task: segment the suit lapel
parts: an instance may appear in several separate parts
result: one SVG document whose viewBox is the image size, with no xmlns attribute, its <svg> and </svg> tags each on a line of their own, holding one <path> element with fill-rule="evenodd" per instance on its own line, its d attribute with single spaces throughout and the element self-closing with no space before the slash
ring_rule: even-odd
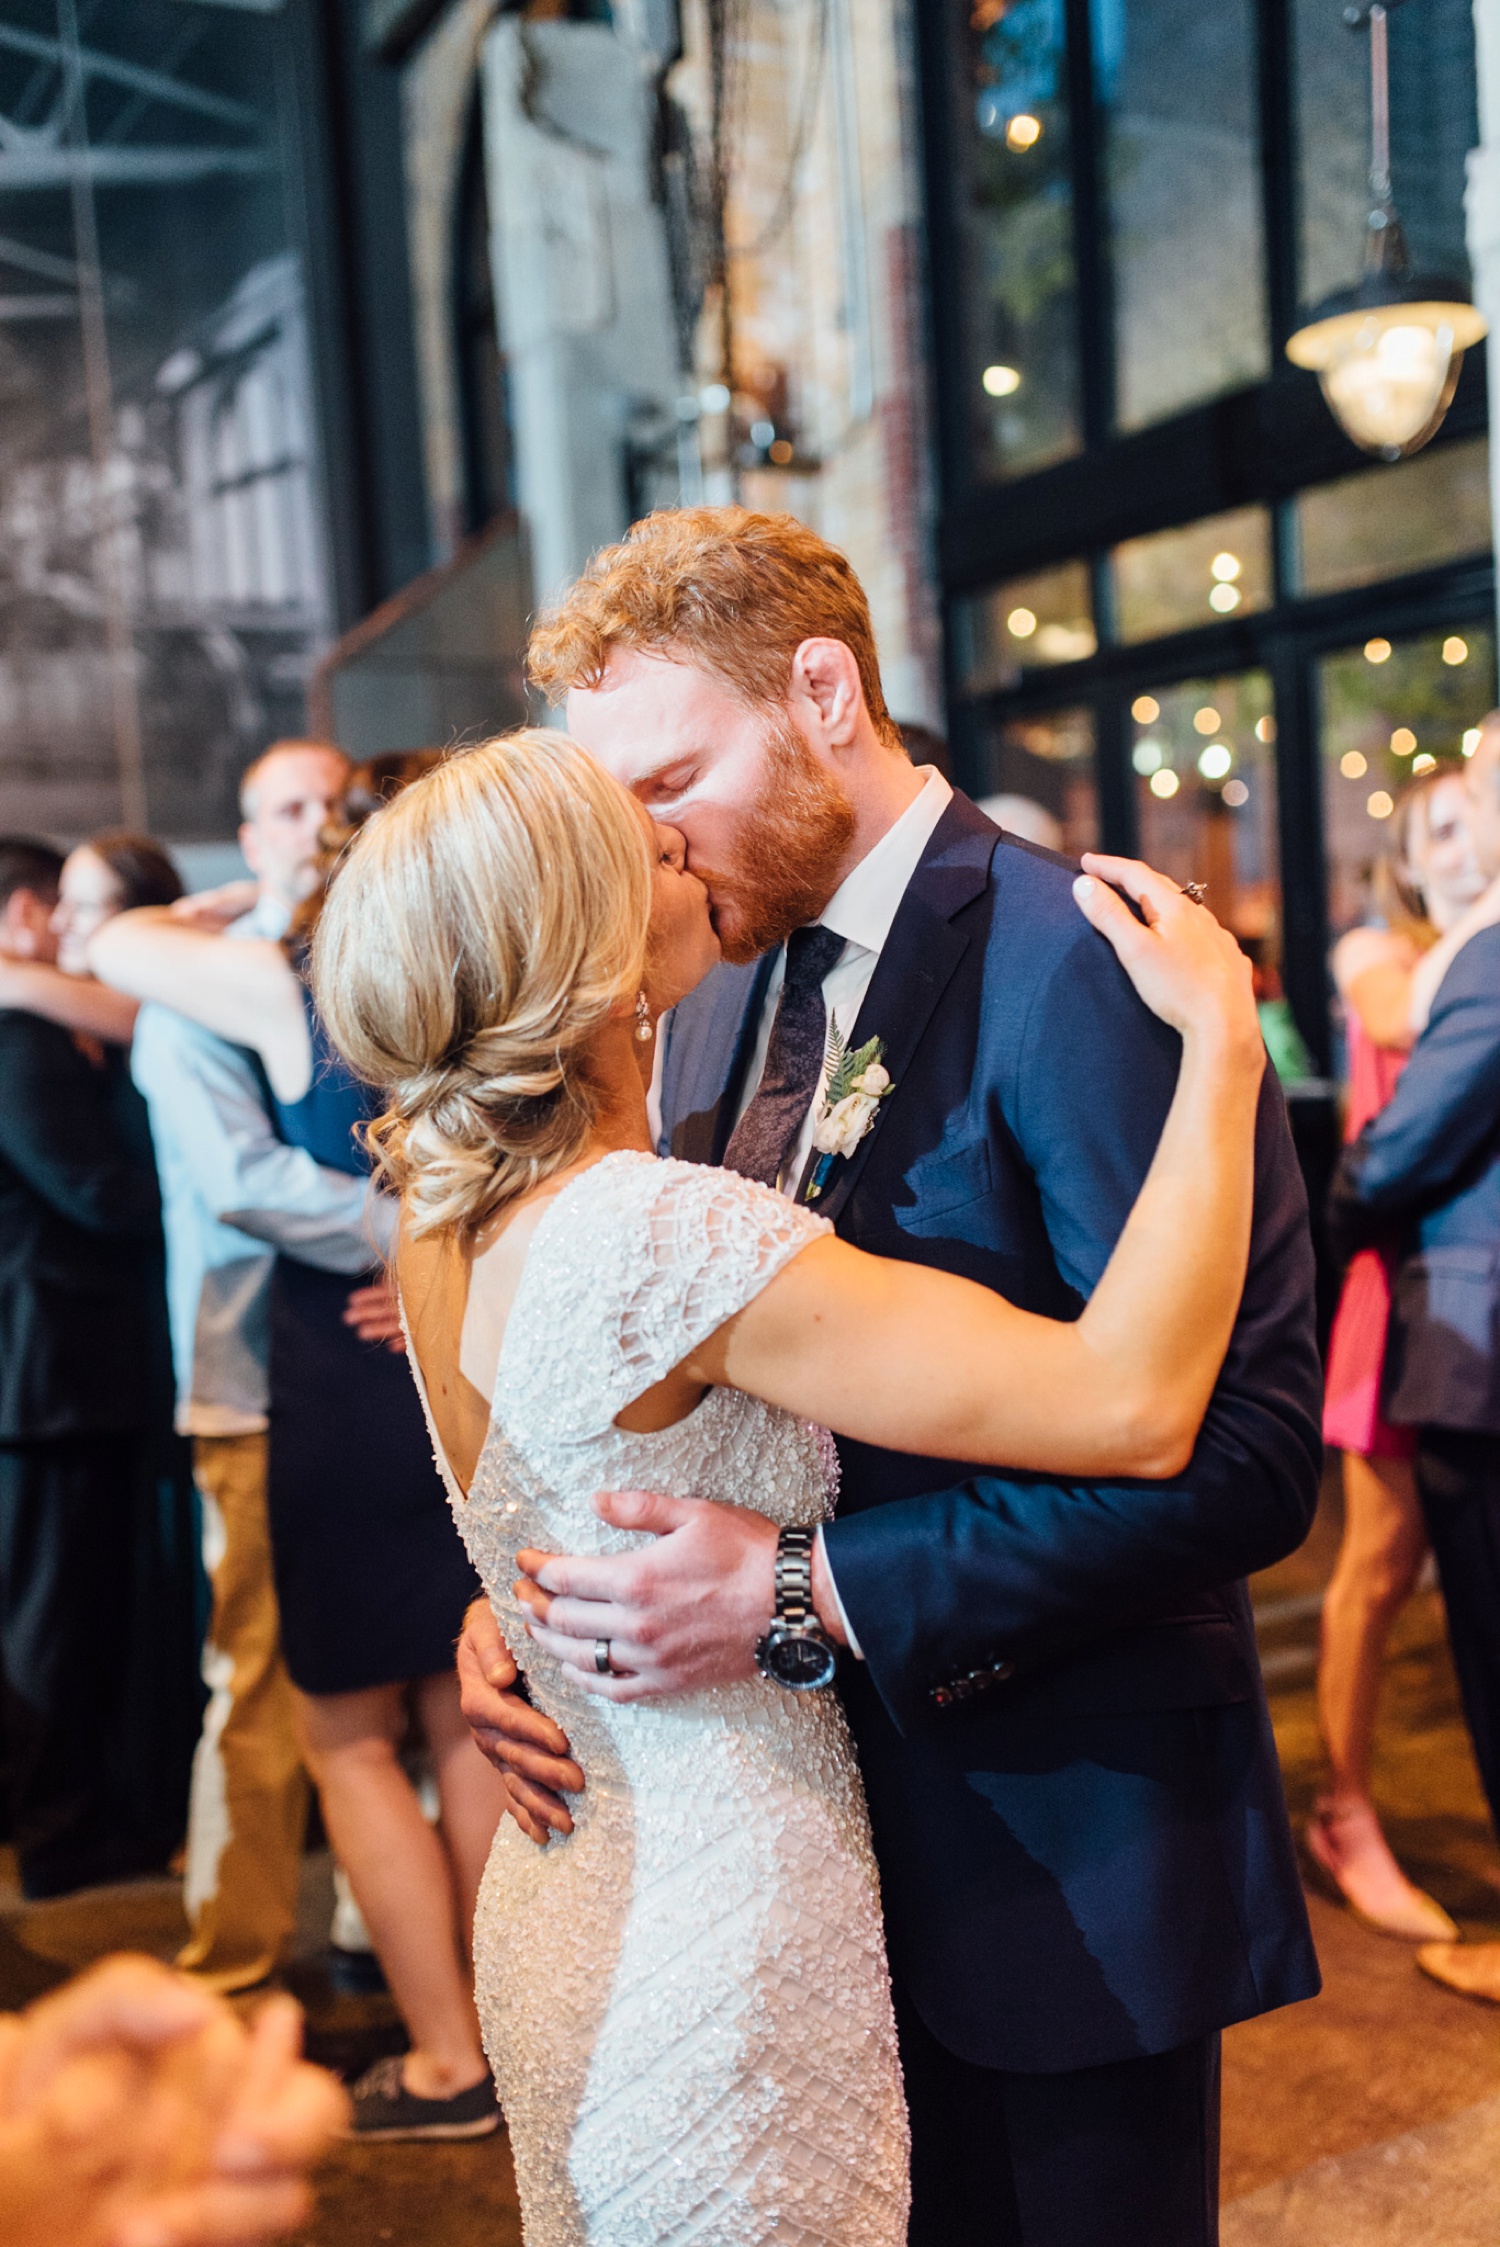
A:
<svg viewBox="0 0 1500 2247">
<path fill-rule="evenodd" d="M 747 1069 L 755 1043 L 767 985 L 778 952 L 774 949 L 747 966 L 722 966 L 674 1010 L 663 1074 L 663 1120 L 671 1154 L 684 1160 L 720 1164 L 732 1132 Z"/>
<path fill-rule="evenodd" d="M 956 793 L 938 824 L 904 894 L 863 1001 L 850 1041 L 855 1049 L 877 1034 L 884 1043 L 883 1064 L 890 1072 L 894 1088 L 881 1103 L 867 1133 L 849 1156 L 835 1161 L 820 1198 L 812 1206 L 817 1214 L 835 1220 L 855 1186 L 870 1148 L 902 1090 L 928 1022 L 969 943 L 968 935 L 952 926 L 953 918 L 985 888 L 999 831 L 967 798 Z M 813 1150 L 799 1182 L 798 1199 L 804 1198 L 818 1155 Z"/>
</svg>

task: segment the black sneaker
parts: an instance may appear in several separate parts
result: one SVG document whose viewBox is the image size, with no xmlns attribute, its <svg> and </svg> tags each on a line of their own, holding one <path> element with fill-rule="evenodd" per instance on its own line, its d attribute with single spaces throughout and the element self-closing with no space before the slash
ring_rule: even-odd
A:
<svg viewBox="0 0 1500 2247">
<path fill-rule="evenodd" d="M 450 2140 L 477 2139 L 497 2131 L 501 2118 L 493 2083 L 488 2074 L 469 2088 L 449 2098 L 429 2099 L 415 2095 L 403 2084 L 403 2056 L 394 2054 L 373 2064 L 352 2088 L 353 2121 L 346 2135 L 361 2141 Z"/>
</svg>

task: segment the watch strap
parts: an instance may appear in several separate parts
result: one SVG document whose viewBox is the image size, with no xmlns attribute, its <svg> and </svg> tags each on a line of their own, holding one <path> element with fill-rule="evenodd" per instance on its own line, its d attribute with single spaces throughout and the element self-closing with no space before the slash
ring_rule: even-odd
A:
<svg viewBox="0 0 1500 2247">
<path fill-rule="evenodd" d="M 802 1526 L 787 1526 L 779 1532 L 774 1574 L 776 1624 L 789 1629 L 821 1631 L 812 1596 L 812 1566 L 814 1531 Z"/>
</svg>

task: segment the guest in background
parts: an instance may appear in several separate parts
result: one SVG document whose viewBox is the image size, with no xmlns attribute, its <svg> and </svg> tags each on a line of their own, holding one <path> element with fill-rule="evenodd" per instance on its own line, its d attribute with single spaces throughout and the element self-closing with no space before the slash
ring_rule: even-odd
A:
<svg viewBox="0 0 1500 2247">
<path fill-rule="evenodd" d="M 150 1110 L 164 1203 L 178 1428 L 192 1443 L 212 1607 L 202 1658 L 209 1699 L 194 1760 L 184 1901 L 193 1933 L 177 1964 L 214 1988 L 229 1992 L 256 1985 L 281 1964 L 295 1927 L 308 1789 L 282 1650 L 267 1517 L 268 1305 L 275 1254 L 282 1250 L 342 1279 L 340 1292 L 356 1316 L 369 1309 L 368 1291 L 348 1291 L 370 1264 L 387 1208 L 366 1184 L 279 1137 L 263 1075 L 253 1055 L 162 1005 L 141 1008 L 131 1066 Z M 340 803 L 350 767 L 340 752 L 320 744 L 284 741 L 253 763 L 242 780 L 240 841 L 253 884 L 217 897 L 213 914 L 233 913 L 229 939 L 275 943 L 320 875 L 320 835 Z"/>
<path fill-rule="evenodd" d="M 132 1808 L 117 1788 L 121 1690 L 131 1650 L 132 1533 L 152 1423 L 153 1258 L 159 1239 L 159 1203 L 149 1141 L 123 1108 L 123 1058 L 36 1012 L 0 1006 L 0 1655 L 13 1839 L 27 1896 L 55 1896 L 139 1868 L 127 1838 Z M 0 837 L 0 954 L 24 966 L 55 968 L 58 939 L 52 926 L 64 860 L 45 843 Z"/>
<path fill-rule="evenodd" d="M 297 1700 L 303 1748 L 317 1784 L 330 1840 L 346 1871 L 413 2043 L 405 2059 L 378 2063 L 355 2088 L 355 2132 L 370 2138 L 455 2138 L 495 2129 L 498 2112 L 479 2040 L 467 1959 L 478 1883 L 503 1803 L 502 1787 L 472 1744 L 460 1711 L 452 1645 L 477 1588 L 437 1475 L 407 1368 L 349 1330 L 342 1286 L 296 1251 L 278 1258 L 271 1303 L 269 1511 L 285 1653 Z M 378 1105 L 330 1047 L 300 971 L 320 900 L 315 894 L 296 915 L 287 948 L 263 941 L 230 945 L 161 911 L 110 923 L 92 947 L 95 969 L 138 996 L 155 998 L 260 1055 L 283 1137 L 364 1188 L 369 1159 L 356 1134 Z M 346 802 L 358 819 L 434 759 L 391 757 L 356 774 Z M 413 1729 L 431 1754 L 442 1815 L 430 1828 L 400 1754 Z"/>
<path fill-rule="evenodd" d="M 1383 1660 L 1390 1628 L 1416 1581 L 1427 1547 L 1413 1465 L 1415 1432 L 1385 1420 L 1380 1404 L 1391 1304 L 1389 1245 L 1362 1248 L 1349 1263 L 1329 1342 L 1324 1423 L 1325 1441 L 1343 1452 L 1344 1529 L 1340 1552 L 1323 1604 L 1318 1700 L 1329 1778 L 1307 1831 L 1308 1850 L 1360 1916 L 1383 1931 L 1410 1940 L 1451 1939 L 1457 1932 L 1446 1911 L 1405 1877 L 1383 1835 L 1371 1792 L 1371 1755 Z M 1424 776 L 1404 791 L 1389 825 L 1374 887 L 1380 924 L 1351 930 L 1336 945 L 1331 966 L 1345 1014 L 1348 1091 L 1345 1136 L 1351 1143 L 1388 1103 L 1412 1045 L 1413 976 L 1424 954 L 1461 919 L 1483 885 L 1470 842 L 1464 777 L 1451 769 Z"/>
<path fill-rule="evenodd" d="M 192 1472 L 189 1448 L 174 1427 L 164 1242 L 158 1237 L 149 1249 L 151 1408 L 132 1536 L 133 1582 L 121 1591 L 130 1608 L 130 1658 L 119 1691 L 120 1787 L 142 1862 L 158 1868 L 177 1852 L 182 1839 L 193 1749 L 202 1712 L 198 1662 L 201 1635 Z M 184 886 L 170 855 L 153 837 L 112 829 L 95 835 L 67 855 L 52 925 L 59 946 L 55 977 L 94 1009 L 122 999 L 87 974 L 86 947 L 89 938 L 118 911 L 176 902 Z M 145 1106 L 114 1046 L 128 1047 L 131 1032 L 100 1032 L 100 1057 L 109 1069 L 122 1129 L 135 1145 L 151 1148 Z M 86 1011 L 80 1000 L 59 999 L 59 1018 Z"/>
<path fill-rule="evenodd" d="M 104 922 L 120 911 L 143 906 L 172 904 L 183 895 L 183 883 L 169 854 L 152 838 L 120 829 L 95 835 L 72 851 L 64 863 L 52 925 L 58 944 L 58 969 L 75 978 L 87 976 L 87 943 Z"/>
<path fill-rule="evenodd" d="M 1330 1231 L 1348 1252 L 1398 1239 L 1381 1407 L 1391 1425 L 1415 1430 L 1415 1476 L 1428 1536 L 1436 1556 L 1465 1714 L 1491 1812 L 1500 1827 L 1500 1365 L 1495 1346 L 1500 1276 L 1500 929 L 1486 915 L 1487 898 L 1472 910 L 1481 924 L 1468 934 L 1461 920 L 1449 934 L 1449 959 L 1421 1034 L 1387 1104 L 1360 1132 L 1341 1160 L 1330 1203 Z M 1467 777 L 1467 819 L 1477 869 L 1491 883 L 1500 875 L 1500 712 L 1486 720 Z M 1500 2000 L 1500 1946 L 1434 1941 L 1418 1954 L 1425 1968 L 1459 1987 Z"/>
</svg>

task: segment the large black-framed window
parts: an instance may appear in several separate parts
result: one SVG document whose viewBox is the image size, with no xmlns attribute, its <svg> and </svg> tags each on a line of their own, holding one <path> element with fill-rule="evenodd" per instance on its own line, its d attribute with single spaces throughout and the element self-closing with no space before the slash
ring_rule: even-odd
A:
<svg viewBox="0 0 1500 2247">
<path fill-rule="evenodd" d="M 927 159 L 950 723 L 959 774 L 976 793 L 1021 788 L 1054 812 L 1069 843 L 1087 833 L 1231 884 L 1244 935 L 1275 958 L 1313 1073 L 1326 1074 L 1335 1056 L 1325 957 L 1359 885 L 1351 861 L 1402 773 L 1460 755 L 1463 735 L 1495 695 L 1483 350 L 1469 354 L 1447 423 L 1427 452 L 1392 469 L 1368 460 L 1341 435 L 1315 385 L 1283 357 L 1300 309 L 1358 260 L 1367 136 L 1364 35 L 1348 31 L 1334 0 L 933 0 L 917 12 Z M 1415 0 L 1391 18 L 1395 187 L 1423 262 L 1462 272 L 1463 151 L 1476 140 L 1472 20 L 1466 0 Z"/>
</svg>

